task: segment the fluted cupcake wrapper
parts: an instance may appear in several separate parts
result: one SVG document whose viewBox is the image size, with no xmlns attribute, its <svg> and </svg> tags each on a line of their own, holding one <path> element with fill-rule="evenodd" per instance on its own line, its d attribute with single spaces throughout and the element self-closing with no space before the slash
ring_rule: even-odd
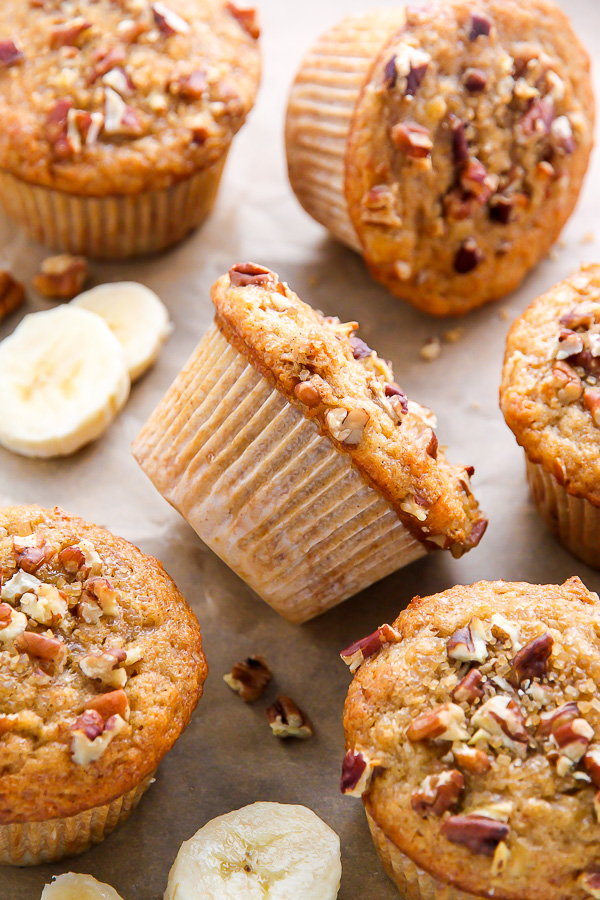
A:
<svg viewBox="0 0 600 900">
<path fill-rule="evenodd" d="M 8 172 L 0 170 L 0 201 L 7 215 L 17 220 L 33 238 L 58 251 L 101 259 L 119 259 L 159 252 L 180 241 L 209 215 L 214 205 L 227 155 L 227 150 L 217 162 L 168 188 L 118 196 L 88 197 L 29 183 Z"/>
<path fill-rule="evenodd" d="M 65 857 L 83 853 L 91 846 L 100 842 L 129 817 L 152 782 L 154 772 L 133 789 L 107 804 L 95 807 L 70 817 L 58 818 L 35 822 L 7 824 L 0 825 L 0 865 L 30 866 L 57 861 Z"/>
<path fill-rule="evenodd" d="M 372 818 L 367 811 L 367 819 L 378 856 L 386 872 L 398 889 L 405 900 L 481 900 L 481 896 L 466 892 L 447 884 L 443 884 L 421 869 L 392 842 L 388 839 L 383 831 Z"/>
<path fill-rule="evenodd" d="M 554 476 L 546 471 L 540 464 L 534 463 L 526 458 L 527 477 L 532 497 L 539 513 L 546 524 L 558 537 L 562 544 L 576 556 L 593 567 L 600 568 L 600 509 L 586 499 L 573 496 L 562 486 Z"/>
<path fill-rule="evenodd" d="M 346 150 L 355 108 L 371 67 L 383 46 L 402 25 L 405 15 L 402 9 L 371 12 L 346 18 L 320 38 L 303 61 L 290 95 L 286 125 L 286 145 L 290 183 L 300 202 L 309 214 L 323 225 L 338 239 L 360 253 L 361 244 L 350 218 L 345 193 L 346 171 Z"/>
<path fill-rule="evenodd" d="M 345 454 L 337 450 L 326 436 L 259 373 L 213 325 L 133 445 L 135 457 L 162 495 L 183 515 L 205 542 L 274 609 L 293 622 L 304 622 L 428 552 L 409 532 L 386 500 L 364 480 Z"/>
</svg>

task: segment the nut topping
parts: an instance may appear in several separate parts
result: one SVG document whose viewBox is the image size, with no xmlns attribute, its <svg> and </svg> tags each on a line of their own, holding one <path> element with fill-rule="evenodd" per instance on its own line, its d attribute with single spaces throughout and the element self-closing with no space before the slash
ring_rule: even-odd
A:
<svg viewBox="0 0 600 900">
<path fill-rule="evenodd" d="M 135 108 L 125 103 L 119 93 L 107 85 L 105 89 L 104 126 L 105 132 L 110 135 L 121 135 L 133 137 L 139 136 L 143 133 L 144 129 L 139 113 Z"/>
<path fill-rule="evenodd" d="M 159 29 L 164 35 L 169 36 L 176 34 L 184 34 L 189 33 L 191 29 L 189 24 L 180 16 L 172 10 L 163 2 L 157 2 L 152 5 L 152 11 L 155 22 Z"/>
<path fill-rule="evenodd" d="M 531 641 L 516 654 L 512 662 L 513 668 L 518 686 L 524 681 L 536 678 L 542 678 L 546 675 L 554 641 L 550 633 L 545 633 Z"/>
<path fill-rule="evenodd" d="M 69 21 L 58 24 L 53 27 L 50 32 L 50 48 L 57 49 L 63 46 L 76 46 L 79 38 L 92 27 L 90 22 L 83 17 L 79 16 Z"/>
<path fill-rule="evenodd" d="M 1 603 L 0 608 L 0 645 L 13 640 L 21 635 L 23 635 L 27 626 L 27 617 L 22 613 L 13 609 L 7 604 Z"/>
<path fill-rule="evenodd" d="M 519 625 L 511 622 L 504 615 L 496 613 L 491 617 L 492 635 L 496 631 L 510 640 L 512 648 L 516 652 L 520 650 L 522 646 L 520 642 L 521 629 Z"/>
<path fill-rule="evenodd" d="M 350 335 L 349 340 L 353 355 L 355 360 L 360 360 L 371 357 L 374 351 L 361 339 L 354 335 Z"/>
<path fill-rule="evenodd" d="M 438 775 L 431 775 L 425 778 L 419 789 L 412 794 L 411 803 L 412 809 L 424 818 L 430 813 L 439 817 L 457 804 L 465 788 L 465 781 L 463 775 L 458 771 L 454 769 L 443 772 Z"/>
<path fill-rule="evenodd" d="M 460 767 L 473 774 L 483 774 L 491 768 L 492 763 L 490 757 L 484 752 L 476 748 L 471 748 L 464 744 L 458 744 L 453 746 L 452 751 L 455 761 Z"/>
<path fill-rule="evenodd" d="M 447 839 L 453 843 L 464 845 L 473 852 L 477 854 L 493 857 L 498 844 L 508 836 L 510 829 L 508 824 L 484 817 L 471 815 L 451 816 L 442 823 L 441 832 Z"/>
<path fill-rule="evenodd" d="M 236 691 L 246 703 L 252 702 L 260 698 L 264 692 L 272 677 L 270 669 L 262 656 L 252 656 L 241 662 L 236 663 L 229 674 L 223 676 L 224 680 L 232 690 Z"/>
<path fill-rule="evenodd" d="M 467 626 L 459 629 L 448 639 L 447 650 L 449 658 L 465 662 L 474 660 L 482 663 L 487 659 L 488 655 L 486 640 L 486 629 L 480 619 L 473 617 Z"/>
<path fill-rule="evenodd" d="M 594 736 L 594 730 L 585 719 L 577 718 L 570 722 L 566 722 L 552 731 L 552 739 L 559 749 L 560 755 L 557 764 L 557 772 L 560 777 L 568 774 L 569 770 L 583 758 Z"/>
<path fill-rule="evenodd" d="M 572 701 L 562 705 L 554 710 L 541 714 L 540 719 L 540 723 L 536 732 L 536 737 L 548 737 L 559 727 L 578 718 L 580 714 L 579 706 L 576 702 Z"/>
<path fill-rule="evenodd" d="M 348 446 L 357 446 L 360 442 L 362 438 L 364 429 L 369 419 L 367 411 L 359 407 L 349 410 L 342 408 L 329 410 L 325 415 L 326 424 L 333 438 L 338 441 Z"/>
<path fill-rule="evenodd" d="M 474 668 L 465 675 L 452 692 L 452 699 L 458 703 L 465 702 L 471 704 L 476 700 L 484 696 L 484 692 L 481 686 L 483 679 L 481 672 L 478 669 Z"/>
<path fill-rule="evenodd" d="M 359 799 L 368 789 L 373 778 L 380 766 L 379 761 L 370 759 L 365 753 L 348 750 L 344 757 L 340 782 L 340 789 L 342 793 Z"/>
<path fill-rule="evenodd" d="M 270 270 L 264 267 L 249 262 L 247 263 L 240 263 L 231 267 L 229 271 L 230 282 L 232 287 L 243 287 L 251 285 L 274 288 L 278 281 L 278 276 Z"/>
<path fill-rule="evenodd" d="M 179 77 L 169 83 L 169 91 L 174 94 L 186 100 L 198 100 L 204 95 L 208 88 L 208 82 L 205 70 L 201 69 L 197 69 L 187 75 Z"/>
<path fill-rule="evenodd" d="M 34 573 L 40 568 L 43 563 L 48 561 L 54 553 L 42 534 L 35 534 L 25 537 L 13 536 L 13 547 L 15 555 L 15 561 L 19 569 L 30 574 Z"/>
<path fill-rule="evenodd" d="M 302 381 L 294 386 L 294 395 L 299 401 L 309 408 L 313 408 L 317 406 L 321 403 L 321 397 L 319 392 L 315 386 L 309 381 Z"/>
<path fill-rule="evenodd" d="M 84 592 L 81 599 L 89 599 L 86 594 L 91 595 L 98 603 L 101 608 L 104 615 L 111 616 L 117 615 L 119 609 L 118 600 L 118 594 L 109 580 L 105 578 L 97 577 L 93 577 L 85 582 L 83 586 Z"/>
<path fill-rule="evenodd" d="M 100 758 L 112 740 L 127 726 L 121 715 L 113 715 L 105 723 L 100 715 L 93 710 L 87 710 L 76 721 L 73 728 L 73 736 L 71 742 L 71 753 L 73 761 L 85 768 Z M 98 731 L 101 722 L 103 728 Z"/>
<path fill-rule="evenodd" d="M 66 616 L 68 609 L 66 595 L 51 584 L 41 584 L 35 593 L 26 593 L 21 598 L 20 604 L 22 612 L 39 624 L 49 625 L 58 623 Z"/>
<path fill-rule="evenodd" d="M 584 766 L 593 783 L 596 787 L 600 787 L 600 745 L 595 745 L 590 747 L 583 758 Z"/>
<path fill-rule="evenodd" d="M 465 720 L 465 714 L 461 707 L 453 703 L 447 703 L 435 709 L 427 711 L 413 720 L 407 730 L 407 736 L 410 741 L 430 740 L 465 741 L 470 737 L 464 726 Z"/>
<path fill-rule="evenodd" d="M 558 347 L 556 355 L 556 360 L 563 360 L 578 354 L 583 351 L 584 347 L 583 339 L 581 335 L 568 329 L 561 332 L 558 339 Z"/>
<path fill-rule="evenodd" d="M 600 898 L 600 872 L 584 872 L 578 877 L 577 884 L 587 892 L 592 898 Z"/>
<path fill-rule="evenodd" d="M 399 123 L 393 126 L 390 133 L 391 139 L 395 146 L 402 151 L 410 158 L 417 159 L 421 159 L 430 157 L 433 147 L 430 131 L 425 127 L 413 122 L 407 122 L 405 123 Z"/>
<path fill-rule="evenodd" d="M 60 299 L 68 300 L 80 293 L 89 276 L 87 260 L 83 257 L 73 256 L 66 254 L 47 258 L 42 262 L 41 271 L 33 280 L 33 284 L 36 290 L 44 296 L 50 299 Z"/>
<path fill-rule="evenodd" d="M 21 634 L 18 642 L 20 649 L 32 656 L 46 660 L 61 663 L 66 659 L 66 646 L 63 642 L 43 634 L 39 634 L 32 632 L 25 631 Z M 0 630 L 0 639 L 2 633 Z"/>
<path fill-rule="evenodd" d="M 71 157 L 75 150 L 68 136 L 68 114 L 73 106 L 71 100 L 59 99 L 47 113 L 45 125 L 45 137 L 51 145 L 55 156 L 59 159 L 65 159 Z"/>
<path fill-rule="evenodd" d="M 487 37 L 490 35 L 492 24 L 489 18 L 482 14 L 473 14 L 471 17 L 471 25 L 469 34 L 469 38 L 472 42 L 476 40 L 480 37 Z"/>
<path fill-rule="evenodd" d="M 387 63 L 384 76 L 385 83 L 388 88 L 398 88 L 405 97 L 412 98 L 417 92 L 424 78 L 432 58 L 420 49 L 405 45 L 401 45 L 397 52 Z"/>
<path fill-rule="evenodd" d="M 0 321 L 17 309 L 25 301 L 25 291 L 23 285 L 19 282 L 6 270 L 0 270 Z"/>
<path fill-rule="evenodd" d="M 549 135 L 554 117 L 554 103 L 550 98 L 546 97 L 535 101 L 521 121 L 521 128 L 525 136 L 544 136 Z"/>
<path fill-rule="evenodd" d="M 82 732 L 91 742 L 104 731 L 105 720 L 96 710 L 90 709 L 78 717 L 72 730 Z"/>
<path fill-rule="evenodd" d="M 22 52 L 17 46 L 13 40 L 9 39 L 0 40 L 0 71 L 3 69 L 9 68 L 21 62 L 25 58 Z"/>
<path fill-rule="evenodd" d="M 85 703 L 85 710 L 94 711 L 102 717 L 104 726 L 104 721 L 115 715 L 119 715 L 126 721 L 128 721 L 130 712 L 129 702 L 126 694 L 121 688 L 98 696 Z"/>
<path fill-rule="evenodd" d="M 225 7 L 230 14 L 238 21 L 241 26 L 252 38 L 257 39 L 260 37 L 260 27 L 258 19 L 258 14 L 256 8 L 244 8 L 238 7 L 234 2 L 228 2 Z"/>
<path fill-rule="evenodd" d="M 117 688 L 122 688 L 127 680 L 127 675 L 124 669 L 119 667 L 121 663 L 125 662 L 127 655 L 125 651 L 120 649 L 112 649 L 99 653 L 92 653 L 82 657 L 79 661 L 79 665 L 82 672 L 91 679 L 99 680 L 104 684 Z"/>
<path fill-rule="evenodd" d="M 527 744 L 529 740 L 529 734 L 525 726 L 525 719 L 521 710 L 517 703 L 508 696 L 496 695 L 486 701 L 474 714 L 471 720 L 474 727 L 480 729 L 471 740 L 474 744 L 480 737 L 498 736 L 507 747 L 518 751 L 518 744 Z"/>
<path fill-rule="evenodd" d="M 584 390 L 583 397 L 583 401 L 585 406 L 591 414 L 594 424 L 600 427 L 600 390 L 597 388 L 589 388 L 589 387 Z"/>
<path fill-rule="evenodd" d="M 511 853 L 507 845 L 502 840 L 497 846 L 494 853 L 491 870 L 491 874 L 495 878 L 502 876 L 507 868 Z"/>
<path fill-rule="evenodd" d="M 309 739 L 313 733 L 312 726 L 306 715 L 289 696 L 280 696 L 271 707 L 267 708 L 266 713 L 271 728 L 274 735 L 281 738 L 290 738 Z"/>
<path fill-rule="evenodd" d="M 349 667 L 353 674 L 365 660 L 375 655 L 385 645 L 391 643 L 398 643 L 401 639 L 401 633 L 391 626 L 384 624 L 377 629 L 374 633 L 354 643 L 340 653 L 341 658 Z"/>
<path fill-rule="evenodd" d="M 101 78 L 113 68 L 123 65 L 127 59 L 125 48 L 121 46 L 117 46 L 106 49 L 97 50 L 93 57 L 93 67 L 88 76 L 87 81 L 88 86 L 94 84 L 97 79 Z"/>
<path fill-rule="evenodd" d="M 457 252 L 454 263 L 455 271 L 459 274 L 467 274 L 475 269 L 485 258 L 475 239 L 471 237 L 465 240 Z"/>
<path fill-rule="evenodd" d="M 552 377 L 557 397 L 562 403 L 570 403 L 575 402 L 581 399 L 583 395 L 584 389 L 581 379 L 574 369 L 565 362 L 559 361 L 554 366 L 552 370 Z"/>
<path fill-rule="evenodd" d="M 35 593 L 42 584 L 42 582 L 32 574 L 26 573 L 22 571 L 18 571 L 11 579 L 4 584 L 0 591 L 0 599 L 9 603 L 13 603 L 24 594 L 31 591 Z"/>
<path fill-rule="evenodd" d="M 486 89 L 488 81 L 488 76 L 483 70 L 475 68 L 468 68 L 465 74 L 464 83 L 467 90 L 472 93 L 480 93 Z"/>
</svg>

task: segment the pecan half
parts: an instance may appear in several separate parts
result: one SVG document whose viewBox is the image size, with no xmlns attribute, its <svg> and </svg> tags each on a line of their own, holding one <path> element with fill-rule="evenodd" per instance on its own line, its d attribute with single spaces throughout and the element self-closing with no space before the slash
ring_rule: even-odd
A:
<svg viewBox="0 0 600 900">
<path fill-rule="evenodd" d="M 455 761 L 460 767 L 473 774 L 483 774 L 490 769 L 492 763 L 490 757 L 483 751 L 476 748 L 471 748 L 464 744 L 458 744 L 452 747 L 452 751 Z"/>
<path fill-rule="evenodd" d="M 32 656 L 42 659 L 55 662 L 63 662 L 66 658 L 66 645 L 62 641 L 49 637 L 46 635 L 25 631 L 21 635 L 18 641 L 20 649 Z"/>
<path fill-rule="evenodd" d="M 465 240 L 457 251 L 454 262 L 454 269 L 459 274 L 467 274 L 472 271 L 483 261 L 485 257 L 474 238 L 470 237 Z"/>
<path fill-rule="evenodd" d="M 222 677 L 230 688 L 239 694 L 246 703 L 253 702 L 261 697 L 270 681 L 272 676 L 270 669 L 262 656 L 252 656 L 243 661 L 235 664 L 230 672 Z"/>
<path fill-rule="evenodd" d="M 109 719 L 112 715 L 119 715 L 127 722 L 130 712 L 129 702 L 126 694 L 121 688 L 117 690 L 100 695 L 89 700 L 85 705 L 86 710 L 94 711 L 101 716 L 104 721 Z"/>
<path fill-rule="evenodd" d="M 274 735 L 281 738 L 290 738 L 309 739 L 313 734 L 312 725 L 306 715 L 289 696 L 280 696 L 271 707 L 267 708 L 266 713 L 271 728 Z"/>
<path fill-rule="evenodd" d="M 550 633 L 545 633 L 534 639 L 522 648 L 514 657 L 512 663 L 515 681 L 519 686 L 523 681 L 537 678 L 542 678 L 547 674 L 549 661 L 552 651 L 554 641 Z"/>
<path fill-rule="evenodd" d="M 279 280 L 277 275 L 269 269 L 250 262 L 245 263 L 239 263 L 231 267 L 229 271 L 230 282 L 232 287 L 243 287 L 251 285 L 272 288 L 276 286 Z"/>
<path fill-rule="evenodd" d="M 43 261 L 40 272 L 33 280 L 33 284 L 36 290 L 44 296 L 50 299 L 61 299 L 68 300 L 80 293 L 89 276 L 89 271 L 87 261 L 84 257 L 78 257 L 67 254 L 63 254 L 47 258 Z"/>
<path fill-rule="evenodd" d="M 260 38 L 260 27 L 257 10 L 254 8 L 246 8 L 238 7 L 234 2 L 227 2 L 225 8 L 239 23 L 244 30 L 254 39 Z"/>
<path fill-rule="evenodd" d="M 342 766 L 342 771 L 340 781 L 340 789 L 343 794 L 359 798 L 364 794 L 369 787 L 372 779 L 380 767 L 379 761 L 373 760 L 365 753 L 348 750 L 345 755 Z"/>
<path fill-rule="evenodd" d="M 25 290 L 22 284 L 15 279 L 8 270 L 0 270 L 0 321 L 6 317 L 22 305 L 25 299 Z"/>
<path fill-rule="evenodd" d="M 471 17 L 471 22 L 470 27 L 469 38 L 472 42 L 476 40 L 480 37 L 488 37 L 491 32 L 492 23 L 491 20 L 482 14 L 473 13 Z"/>
<path fill-rule="evenodd" d="M 441 816 L 450 809 L 456 806 L 465 788 L 464 776 L 457 770 L 453 769 L 425 778 L 419 789 L 412 794 L 411 801 L 412 809 L 424 818 L 430 813 L 436 816 Z"/>
<path fill-rule="evenodd" d="M 570 722 L 579 717 L 580 712 L 578 704 L 573 701 L 564 704 L 554 710 L 541 714 L 539 724 L 536 733 L 536 737 L 548 737 L 552 734 L 554 730 L 566 723 Z"/>
<path fill-rule="evenodd" d="M 458 703 L 465 702 L 471 704 L 476 700 L 484 696 L 484 692 L 481 686 L 484 678 L 478 669 L 474 668 L 469 671 L 461 680 L 451 693 L 452 699 Z"/>
<path fill-rule="evenodd" d="M 459 629 L 448 639 L 447 650 L 449 658 L 461 661 L 477 661 L 482 663 L 486 660 L 488 655 L 486 639 L 486 628 L 479 618 L 473 617 L 467 625 Z"/>
<path fill-rule="evenodd" d="M 401 639 L 401 633 L 391 626 L 384 624 L 377 629 L 374 633 L 352 644 L 340 653 L 342 659 L 349 667 L 351 672 L 355 672 L 364 661 L 378 653 L 383 646 L 390 643 L 398 643 Z"/>
<path fill-rule="evenodd" d="M 357 407 L 351 410 L 340 408 L 329 410 L 325 415 L 326 424 L 333 438 L 346 446 L 357 446 L 360 442 L 362 438 L 364 429 L 369 420 L 369 414 L 363 408 Z"/>
<path fill-rule="evenodd" d="M 508 836 L 510 829 L 506 823 L 479 816 L 465 815 L 463 816 L 451 816 L 442 823 L 441 832 L 450 842 L 465 846 L 476 854 L 493 857 L 498 844 Z"/>
<path fill-rule="evenodd" d="M 461 707 L 453 703 L 446 703 L 439 707 L 424 713 L 413 720 L 407 730 L 407 736 L 410 741 L 431 740 L 438 739 L 452 741 L 459 741 L 468 740 L 469 735 L 464 726 L 465 720 L 465 714 Z"/>
<path fill-rule="evenodd" d="M 159 29 L 164 35 L 169 36 L 176 34 L 185 34 L 190 32 L 190 25 L 184 19 L 162 2 L 157 2 L 152 5 L 152 13 L 156 24 Z"/>
<path fill-rule="evenodd" d="M 9 68 L 23 61 L 24 55 L 12 39 L 0 40 L 0 70 Z"/>
<path fill-rule="evenodd" d="M 404 123 L 399 123 L 393 126 L 390 133 L 391 139 L 395 146 L 411 158 L 418 159 L 426 158 L 430 157 L 433 147 L 430 130 L 425 127 L 413 122 L 406 122 Z"/>
</svg>

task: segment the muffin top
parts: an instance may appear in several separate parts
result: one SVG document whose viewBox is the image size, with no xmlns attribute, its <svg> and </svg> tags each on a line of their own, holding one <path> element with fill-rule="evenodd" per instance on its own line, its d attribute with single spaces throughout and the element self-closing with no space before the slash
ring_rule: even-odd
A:
<svg viewBox="0 0 600 900">
<path fill-rule="evenodd" d="M 346 452 L 367 481 L 391 503 L 403 524 L 430 549 L 449 549 L 457 556 L 479 543 L 487 524 L 470 490 L 471 467 L 449 465 L 434 433 L 436 421 L 431 411 L 409 400 L 395 381 L 392 368 L 354 334 L 359 324 L 324 316 L 299 299 L 274 272 L 252 263 L 234 265 L 213 287 L 212 295 L 216 310 L 216 324 L 230 343 L 318 426 L 340 451 Z"/>
<path fill-rule="evenodd" d="M 576 577 L 561 586 L 481 582 L 470 587 L 459 586 L 437 595 L 415 599 L 394 623 L 342 653 L 356 673 L 345 705 L 347 751 L 341 790 L 363 797 L 366 808 L 386 835 L 422 869 L 463 890 L 498 900 L 582 900 L 600 889 L 599 841 L 600 787 L 600 601 Z"/>
<path fill-rule="evenodd" d="M 586 267 L 539 298 L 514 322 L 508 337 L 500 396 L 502 409 L 507 423 L 531 460 L 542 465 L 573 495 L 585 498 L 600 507 L 600 265 Z"/>
<path fill-rule="evenodd" d="M 259 32 L 255 12 L 221 0 L 117 0 L 0 0 L 0 116 L 4 125 L 0 133 L 0 167 L 32 183 L 86 195 L 127 194 L 170 185 L 213 163 L 227 148 L 253 104 L 261 69 L 257 39 Z"/>
<path fill-rule="evenodd" d="M 160 564 L 124 540 L 59 509 L 51 511 L 32 506 L 0 509 L 0 823 L 35 821 L 72 815 L 108 802 L 131 789 L 152 772 L 186 726 L 200 696 L 207 671 L 197 620 Z"/>
<path fill-rule="evenodd" d="M 348 147 L 346 193 L 351 217 L 372 272 L 396 294 L 435 314 L 458 314 L 511 291 L 553 243 L 576 203 L 592 145 L 594 106 L 587 56 L 563 12 L 550 0 L 434 0 L 421 7 L 407 7 L 405 24 L 378 55 L 357 105 Z"/>
</svg>

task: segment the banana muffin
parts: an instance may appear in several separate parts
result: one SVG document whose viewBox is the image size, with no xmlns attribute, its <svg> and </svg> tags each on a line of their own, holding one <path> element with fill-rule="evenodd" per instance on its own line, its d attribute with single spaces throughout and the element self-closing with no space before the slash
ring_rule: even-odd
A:
<svg viewBox="0 0 600 900">
<path fill-rule="evenodd" d="M 29 1 L 0 0 L 0 199 L 7 213 L 22 223 L 33 237 L 61 250 L 104 258 L 127 257 L 161 250 L 181 239 L 207 216 L 214 203 L 230 144 L 253 104 L 260 75 L 259 28 L 255 11 L 223 0 L 118 0 Z"/>
<path fill-rule="evenodd" d="M 33 506 L 0 508 L 0 864 L 30 865 L 81 852 L 104 837 L 130 814 L 151 782 L 154 771 L 188 723 L 200 695 L 207 671 L 197 620 L 160 564 L 125 541 L 57 508 L 52 511 Z"/>
<path fill-rule="evenodd" d="M 573 210 L 588 163 L 593 140 L 594 108 L 588 57 L 562 10 L 551 0 L 434 0 L 422 6 L 350 17 L 322 36 L 306 57 L 293 86 L 288 109 L 286 137 L 290 183 L 305 209 L 341 240 L 362 254 L 373 276 L 396 295 L 435 315 L 460 314 L 512 291 L 547 252 Z"/>
<path fill-rule="evenodd" d="M 600 265 L 586 266 L 538 299 L 515 321 L 508 335 L 500 397 L 501 406 L 507 423 L 525 451 L 528 481 L 534 501 L 543 519 L 571 552 L 595 567 L 600 567 Z"/>
<path fill-rule="evenodd" d="M 600 896 L 600 700 L 600 600 L 573 577 L 561 586 L 483 581 L 470 587 L 459 586 L 427 598 L 416 597 L 398 619 L 342 654 L 356 674 L 347 696 L 344 719 L 347 751 L 342 772 L 341 791 L 362 798 L 378 855 L 402 894 L 412 900 L 540 900 L 582 900 Z"/>
<path fill-rule="evenodd" d="M 291 620 L 301 623 L 431 550 L 449 549 L 456 557 L 478 544 L 487 525 L 470 490 L 471 467 L 449 465 L 434 432 L 436 421 L 431 411 L 410 400 L 396 382 L 392 368 L 355 334 L 358 324 L 324 316 L 305 303 L 273 272 L 252 262 L 234 265 L 212 288 L 216 321 L 136 440 L 133 450 L 139 464 L 165 498 L 184 515 L 203 540 L 266 601 Z"/>
</svg>

